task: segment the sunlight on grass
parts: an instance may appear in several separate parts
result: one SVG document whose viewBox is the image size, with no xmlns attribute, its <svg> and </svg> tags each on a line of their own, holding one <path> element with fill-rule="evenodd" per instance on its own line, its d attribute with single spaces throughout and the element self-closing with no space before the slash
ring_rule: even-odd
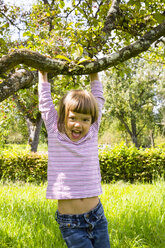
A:
<svg viewBox="0 0 165 248">
<path fill-rule="evenodd" d="M 144 184 L 135 185 L 120 183 L 112 185 L 104 185 L 104 193 L 102 197 L 101 196 L 103 202 L 106 215 L 109 222 L 109 230 L 111 238 L 112 247 L 129 248 L 138 248 L 142 247 L 149 248 L 164 248 L 165 246 L 165 190 L 165 182 L 158 182 L 160 183 L 148 184 Z"/>
<path fill-rule="evenodd" d="M 19 152 L 24 151 L 30 151 L 31 149 L 30 145 L 28 144 L 6 144 L 2 149 L 2 150 L 6 150 L 21 151 Z M 46 143 L 42 143 L 38 145 L 38 150 L 36 151 L 41 152 L 47 152 L 48 149 L 48 145 Z"/>
<path fill-rule="evenodd" d="M 165 183 L 162 181 L 151 184 L 140 184 L 134 185 L 122 183 L 123 182 L 109 185 L 103 185 L 103 194 L 101 198 L 105 211 L 106 216 L 108 220 L 111 245 L 112 248 L 165 248 Z M 46 184 L 42 185 L 11 183 L 6 184 L 0 184 L 0 247 L 5 248 L 9 247 L 16 248 L 33 248 L 31 247 L 40 248 L 57 247 L 62 248 L 66 247 L 63 241 L 57 224 L 54 217 L 55 212 L 57 208 L 57 201 L 45 199 L 46 189 Z"/>
</svg>

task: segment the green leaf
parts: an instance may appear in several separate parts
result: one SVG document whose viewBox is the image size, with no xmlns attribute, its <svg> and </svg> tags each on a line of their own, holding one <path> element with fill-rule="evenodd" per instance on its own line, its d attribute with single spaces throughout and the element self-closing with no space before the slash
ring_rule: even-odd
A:
<svg viewBox="0 0 165 248">
<path fill-rule="evenodd" d="M 1 45 L 5 45 L 5 42 L 3 38 L 0 38 L 0 43 Z"/>
<path fill-rule="evenodd" d="M 77 45 L 77 47 L 79 51 L 79 56 L 82 56 L 83 52 L 83 47 L 81 45 Z"/>
<path fill-rule="evenodd" d="M 59 6 L 60 8 L 64 8 L 65 6 L 65 2 L 62 0 L 60 0 Z"/>
<path fill-rule="evenodd" d="M 77 63 L 78 65 L 85 62 L 89 62 L 94 61 L 94 59 L 88 58 L 87 59 L 83 59 L 81 60 Z"/>
<path fill-rule="evenodd" d="M 72 61 L 68 58 L 62 55 L 59 55 L 55 56 L 55 58 L 60 59 L 66 60 L 66 61 L 70 62 Z"/>
</svg>

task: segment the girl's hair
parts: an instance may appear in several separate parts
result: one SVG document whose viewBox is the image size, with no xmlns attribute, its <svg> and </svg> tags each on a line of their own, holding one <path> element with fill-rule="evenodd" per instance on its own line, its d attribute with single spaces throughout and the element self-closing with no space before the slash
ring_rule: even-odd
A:
<svg viewBox="0 0 165 248">
<path fill-rule="evenodd" d="M 65 125 L 69 112 L 70 111 L 71 111 L 84 114 L 90 114 L 92 119 L 92 123 L 91 124 L 95 122 L 98 118 L 98 108 L 96 100 L 94 96 L 89 92 L 85 90 L 71 90 L 71 91 L 64 95 L 60 102 L 59 107 L 59 115 L 57 124 L 59 132 L 65 132 Z"/>
</svg>

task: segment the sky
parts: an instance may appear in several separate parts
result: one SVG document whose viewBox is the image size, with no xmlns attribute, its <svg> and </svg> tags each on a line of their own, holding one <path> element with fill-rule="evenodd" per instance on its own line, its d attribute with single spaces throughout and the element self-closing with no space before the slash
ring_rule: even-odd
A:
<svg viewBox="0 0 165 248">
<path fill-rule="evenodd" d="M 4 0 L 5 4 L 10 5 L 15 5 L 19 7 L 25 8 L 27 10 L 31 8 L 32 6 L 36 1 L 37 0 L 27 0 L 29 1 L 25 0 Z"/>
<path fill-rule="evenodd" d="M 27 10 L 31 9 L 32 5 L 38 2 L 36 1 L 38 0 L 4 0 L 4 3 L 8 5 L 15 5 L 19 7 L 21 7 L 26 10 Z M 12 38 L 13 40 L 22 38 L 22 32 L 16 31 L 17 32 L 13 33 Z M 69 1 L 68 2 L 69 4 Z"/>
<path fill-rule="evenodd" d="M 31 8 L 32 6 L 37 0 L 27 0 L 29 1 L 25 0 L 4 0 L 4 3 L 8 5 L 15 5 L 19 7 L 23 7 L 22 8 L 27 10 Z M 13 32 L 12 37 L 13 40 L 17 39 L 22 38 L 22 32 L 14 29 L 15 32 Z M 12 32 L 12 27 L 11 30 Z"/>
<path fill-rule="evenodd" d="M 23 6 L 22 5 L 26 7 L 29 7 L 29 9 L 32 5 L 33 4 L 35 3 L 35 0 L 27 0 L 29 1 L 23 0 L 5 0 L 3 1 L 7 4 L 12 4 L 10 5 L 14 4 L 19 6 Z"/>
</svg>

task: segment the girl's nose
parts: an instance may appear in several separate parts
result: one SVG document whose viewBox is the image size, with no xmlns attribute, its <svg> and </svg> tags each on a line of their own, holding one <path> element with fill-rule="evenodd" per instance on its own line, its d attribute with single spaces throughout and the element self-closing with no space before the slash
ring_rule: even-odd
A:
<svg viewBox="0 0 165 248">
<path fill-rule="evenodd" d="M 80 127 L 81 125 L 79 121 L 76 121 L 75 123 L 75 127 Z"/>
</svg>

